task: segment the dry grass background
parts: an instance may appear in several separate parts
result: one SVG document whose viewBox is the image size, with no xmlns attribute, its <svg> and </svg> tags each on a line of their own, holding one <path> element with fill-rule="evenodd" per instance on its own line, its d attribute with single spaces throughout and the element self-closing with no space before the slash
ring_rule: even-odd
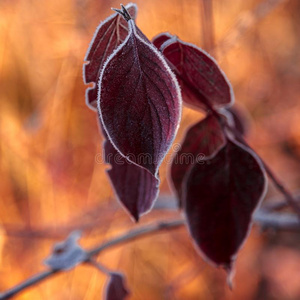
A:
<svg viewBox="0 0 300 300">
<path fill-rule="evenodd" d="M 96 115 L 85 106 L 84 93 L 86 88 L 82 81 L 82 65 L 86 50 L 98 23 L 110 14 L 110 7 L 119 7 L 119 1 L 83 0 L 0 0 L 0 290 L 4 290 L 45 268 L 41 263 L 48 254 L 54 242 L 65 237 L 72 229 L 83 228 L 82 246 L 89 247 L 136 226 L 117 204 L 104 170 L 106 165 L 95 163 L 95 156 L 101 152 L 101 137 L 98 132 Z M 149 38 L 163 31 L 169 31 L 184 40 L 209 49 L 215 43 L 214 53 L 233 85 L 237 102 L 247 108 L 251 121 L 250 142 L 293 191 L 300 187 L 300 5 L 299 0 L 267 1 L 270 6 L 280 2 L 275 9 L 264 15 L 269 6 L 262 6 L 255 11 L 261 0 L 215 0 L 212 7 L 214 27 L 209 26 L 210 16 L 203 14 L 202 0 L 135 0 L 139 7 L 137 24 Z M 224 273 L 206 264 L 195 251 L 185 229 L 148 237 L 102 253 L 97 259 L 113 269 L 121 270 L 126 274 L 132 295 L 130 299 L 217 299 L 300 299 L 300 238 L 295 233 L 263 232 L 255 228 L 238 258 L 235 287 L 232 292 L 227 288 Z M 20 294 L 16 299 L 86 299 L 101 299 L 106 277 L 89 266 L 80 266 L 75 269 L 46 281 Z M 154 211 L 140 220 L 142 224 L 178 216 L 177 212 Z M 177 143 L 182 138 L 185 128 L 202 116 L 185 108 Z M 167 162 L 161 168 L 162 183 L 161 189 L 164 194 L 169 192 L 166 176 Z M 269 196 L 275 195 L 276 191 L 270 186 Z"/>
</svg>

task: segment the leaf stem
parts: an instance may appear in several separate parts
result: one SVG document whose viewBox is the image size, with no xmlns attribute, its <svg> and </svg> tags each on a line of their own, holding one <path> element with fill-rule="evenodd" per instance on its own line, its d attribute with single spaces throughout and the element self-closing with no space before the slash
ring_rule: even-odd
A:
<svg viewBox="0 0 300 300">
<path fill-rule="evenodd" d="M 94 259 L 91 258 L 86 262 L 93 266 L 101 272 L 107 275 L 110 275 L 112 272 L 107 268 L 103 265 L 99 263 Z"/>
</svg>

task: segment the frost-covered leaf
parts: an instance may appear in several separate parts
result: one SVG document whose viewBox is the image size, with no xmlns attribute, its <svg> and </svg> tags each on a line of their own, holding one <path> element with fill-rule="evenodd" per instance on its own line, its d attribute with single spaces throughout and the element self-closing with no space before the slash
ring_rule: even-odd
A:
<svg viewBox="0 0 300 300">
<path fill-rule="evenodd" d="M 218 65 L 216 61 L 203 50 L 192 44 L 186 43 L 175 37 L 172 37 L 159 47 L 164 56 L 167 60 L 171 68 L 175 73 L 182 89 L 183 97 L 184 102 L 194 108 L 207 109 L 207 104 L 214 108 L 219 108 L 231 105 L 234 100 L 231 86 L 225 75 Z"/>
<path fill-rule="evenodd" d="M 127 288 L 125 284 L 124 275 L 120 273 L 115 272 L 110 274 L 110 276 L 106 289 L 105 300 L 123 300 L 127 298 L 127 297 L 130 293 Z"/>
<path fill-rule="evenodd" d="M 255 154 L 244 146 L 236 142 L 229 140 L 223 148 L 212 158 L 208 160 L 203 164 L 195 164 L 189 171 L 185 179 L 183 195 L 183 200 L 188 227 L 191 235 L 200 250 L 208 260 L 217 265 L 225 267 L 229 271 L 230 271 L 236 255 L 248 235 L 251 225 L 253 213 L 266 193 L 266 179 L 264 170 L 259 160 Z"/>
<path fill-rule="evenodd" d="M 181 112 L 181 98 L 178 84 L 175 77 L 167 65 L 163 57 L 152 44 L 140 35 L 134 22 L 131 18 L 128 22 L 129 26 L 129 34 L 126 39 L 109 58 L 105 64 L 101 73 L 99 83 L 99 111 L 104 129 L 115 148 L 125 157 L 132 162 L 146 169 L 156 177 L 158 176 L 158 168 L 171 145 L 178 128 Z M 144 161 L 140 156 L 150 156 L 151 160 Z"/>
<path fill-rule="evenodd" d="M 97 98 L 98 94 L 97 85 L 96 85 L 99 79 L 100 73 L 104 64 L 107 59 L 112 53 L 126 38 L 128 34 L 128 24 L 120 14 L 115 13 L 99 24 L 98 28 L 97 28 L 86 55 L 85 59 L 88 63 L 84 65 L 83 70 L 84 83 L 94 83 L 94 87 L 87 89 L 86 94 L 86 103 L 91 109 L 96 110 L 97 108 Z M 132 18 L 135 19 L 137 12 L 137 7 L 134 3 L 129 3 L 126 7 Z"/>
<path fill-rule="evenodd" d="M 154 37 L 152 40 L 153 45 L 154 45 L 159 51 L 161 47 L 165 42 L 173 37 L 170 33 L 166 32 L 162 33 L 161 33 Z"/>
<path fill-rule="evenodd" d="M 179 201 L 179 207 L 182 207 L 181 197 L 182 199 L 182 184 L 184 177 L 192 165 L 196 163 L 204 163 L 203 160 L 216 154 L 225 144 L 226 140 L 221 126 L 215 116 L 209 114 L 206 118 L 189 128 L 187 132 L 181 147 L 174 157 L 172 162 L 171 171 L 171 179 Z"/>
<path fill-rule="evenodd" d="M 52 269 L 64 270 L 68 270 L 74 267 L 86 259 L 86 252 L 82 248 L 77 242 L 81 235 L 79 231 L 74 231 L 68 236 L 66 240 L 55 244 L 53 248 L 52 253 L 49 257 L 45 259 L 44 263 Z"/>
<path fill-rule="evenodd" d="M 135 220 L 135 222 L 139 220 L 140 215 L 144 214 L 150 210 L 158 196 L 159 188 L 159 179 L 158 179 L 145 169 L 130 162 L 125 158 L 121 156 L 108 139 L 104 143 L 105 157 L 106 163 L 110 163 L 112 167 L 107 172 L 113 187 L 120 201 Z M 147 160 L 147 157 L 142 158 Z"/>
</svg>

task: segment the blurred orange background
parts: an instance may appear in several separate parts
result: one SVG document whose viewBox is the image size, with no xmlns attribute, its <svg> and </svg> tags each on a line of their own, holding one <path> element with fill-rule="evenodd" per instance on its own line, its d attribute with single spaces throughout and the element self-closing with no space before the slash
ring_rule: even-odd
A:
<svg viewBox="0 0 300 300">
<path fill-rule="evenodd" d="M 139 225 L 133 224 L 116 201 L 105 172 L 107 166 L 97 163 L 96 158 L 101 158 L 101 137 L 98 131 L 96 115 L 85 106 L 85 86 L 82 79 L 82 68 L 84 56 L 98 23 L 111 14 L 111 7 L 119 8 L 121 2 L 94 0 L 0 0 L 0 248 L 0 291 L 5 290 L 45 268 L 41 262 L 49 255 L 53 243 L 63 239 L 74 229 L 83 229 L 82 245 L 88 248 Z M 251 128 L 248 138 L 250 143 L 269 164 L 292 191 L 300 188 L 300 2 L 296 0 L 262 2 L 257 0 L 202 0 L 136 0 L 139 10 L 136 24 L 150 38 L 161 32 L 168 31 L 211 52 L 220 63 L 232 84 L 237 102 L 248 110 Z M 207 265 L 194 249 L 187 232 L 184 228 L 147 237 L 103 252 L 97 259 L 111 269 L 125 272 L 132 299 L 206 299 L 300 299 L 300 239 L 297 233 L 269 231 L 263 232 L 256 225 L 237 259 L 234 290 L 230 291 L 226 284 L 226 273 Z M 15 299 L 86 299 L 101 299 L 106 276 L 86 264 L 72 270 L 49 279 L 21 293 Z M 181 141 L 187 126 L 204 116 L 194 111 L 184 108 L 181 127 L 175 142 Z M 181 213 L 155 210 L 140 220 L 142 224 L 179 217 Z M 168 166 L 166 161 L 161 168 L 161 193 L 170 193 L 166 177 Z M 278 192 L 270 185 L 268 197 L 276 196 Z"/>
</svg>

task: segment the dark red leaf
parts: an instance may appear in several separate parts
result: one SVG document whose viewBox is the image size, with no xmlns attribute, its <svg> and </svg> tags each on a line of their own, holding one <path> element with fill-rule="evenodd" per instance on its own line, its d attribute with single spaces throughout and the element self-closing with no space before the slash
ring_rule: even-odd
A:
<svg viewBox="0 0 300 300">
<path fill-rule="evenodd" d="M 182 205 L 181 199 L 182 197 L 182 183 L 185 175 L 193 164 L 202 162 L 203 160 L 213 156 L 225 145 L 226 140 L 221 126 L 216 118 L 210 114 L 207 117 L 191 127 L 187 132 L 181 147 L 174 157 L 171 168 L 171 180 L 178 197 L 180 208 Z"/>
<path fill-rule="evenodd" d="M 181 112 L 181 98 L 178 84 L 175 77 L 167 65 L 162 56 L 149 41 L 145 42 L 145 37 L 141 37 L 133 20 L 129 20 L 129 34 L 126 39 L 110 57 L 105 64 L 99 80 L 99 110 L 103 126 L 111 142 L 120 153 L 130 161 L 148 170 L 157 177 L 159 167 L 173 140 L 178 128 Z M 140 159 L 146 157 L 149 159 Z"/>
<path fill-rule="evenodd" d="M 266 179 L 264 170 L 259 160 L 255 154 L 244 146 L 238 143 L 229 140 L 226 145 L 213 158 L 208 160 L 203 164 L 195 164 L 190 170 L 185 179 L 185 187 L 183 193 L 183 198 L 188 227 L 192 237 L 201 251 L 207 259 L 217 265 L 222 266 L 230 271 L 237 252 L 240 248 L 248 234 L 251 226 L 252 214 L 259 204 L 265 194 L 266 188 Z"/>
<path fill-rule="evenodd" d="M 126 158 L 122 157 L 113 146 L 110 141 L 104 141 L 105 158 L 106 162 L 111 164 L 112 168 L 107 171 L 109 178 L 120 201 L 137 222 L 139 219 L 140 215 L 144 214 L 151 209 L 158 195 L 159 189 L 159 180 L 156 178 L 149 172 L 147 170 L 129 162 Z"/>
<path fill-rule="evenodd" d="M 162 33 L 161 33 L 154 37 L 152 40 L 153 45 L 154 45 L 159 51 L 161 47 L 164 43 L 165 42 L 173 37 L 170 33 L 166 32 Z"/>
<path fill-rule="evenodd" d="M 107 59 L 118 46 L 124 41 L 128 34 L 128 24 L 120 14 L 115 13 L 99 24 L 98 28 L 97 28 L 86 55 L 85 59 L 88 63 L 84 65 L 83 70 L 83 77 L 85 83 L 94 83 L 94 87 L 87 89 L 86 94 L 86 103 L 91 109 L 96 110 L 97 108 L 97 99 L 98 93 L 96 84 L 99 79 L 100 73 L 104 64 Z M 137 12 L 137 7 L 134 3 L 129 3 L 126 7 L 132 18 L 135 19 Z"/>
<path fill-rule="evenodd" d="M 106 292 L 105 299 L 108 300 L 123 300 L 127 298 L 127 297 L 130 293 L 126 287 L 125 285 L 124 278 L 123 274 L 114 272 L 116 273 L 110 273 L 110 278 L 106 288 Z"/>
<path fill-rule="evenodd" d="M 173 37 L 165 42 L 160 48 L 163 54 L 167 60 L 171 68 L 176 74 L 182 88 L 183 100 L 189 105 L 196 108 L 207 109 L 208 107 L 219 108 L 231 105 L 234 101 L 232 89 L 230 84 L 222 70 L 218 67 L 217 62 L 204 51 L 192 44 L 186 43 L 175 37 Z"/>
<path fill-rule="evenodd" d="M 99 121 L 99 126 L 100 130 L 106 139 L 103 143 L 103 145 L 105 156 L 105 162 L 111 165 L 111 169 L 107 170 L 108 175 L 115 192 L 120 202 L 135 220 L 138 221 L 140 216 L 148 212 L 152 207 L 159 193 L 159 186 L 160 180 L 155 177 L 148 171 L 132 163 L 122 156 L 120 154 L 113 146 L 109 140 L 107 135 L 103 128 L 101 123 Z"/>
</svg>

